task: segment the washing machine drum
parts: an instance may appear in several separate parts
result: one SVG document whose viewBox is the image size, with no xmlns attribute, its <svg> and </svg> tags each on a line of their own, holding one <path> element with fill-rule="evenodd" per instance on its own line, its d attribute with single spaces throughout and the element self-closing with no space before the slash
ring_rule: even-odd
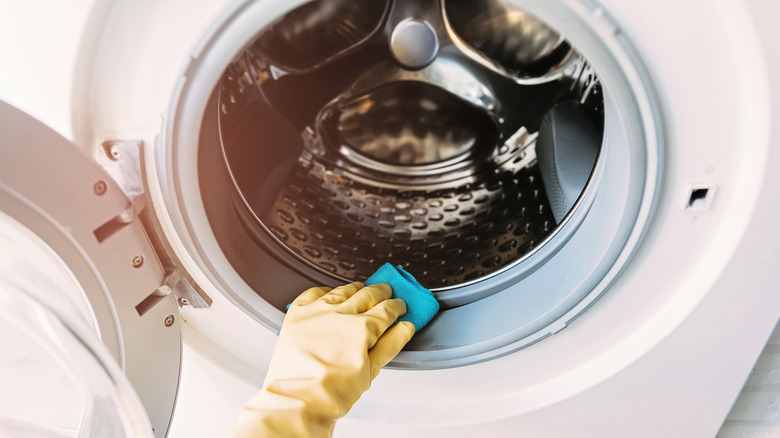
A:
<svg viewBox="0 0 780 438">
<path fill-rule="evenodd" d="M 434 292 L 446 310 L 465 307 L 458 312 L 444 312 L 408 349 L 420 352 L 479 344 L 526 325 L 525 337 L 569 311 L 590 289 L 575 293 L 565 284 L 541 300 L 517 288 L 564 249 L 591 211 L 601 178 L 598 170 L 605 130 L 605 99 L 602 82 L 587 58 L 570 41 L 531 14 L 498 1 L 444 3 L 315 1 L 294 9 L 262 30 L 227 68 L 213 93 L 202 123 L 199 162 L 200 186 L 210 223 L 230 263 L 263 298 L 282 311 L 300 290 L 268 290 L 260 284 L 284 284 L 283 274 L 266 269 L 251 254 L 267 253 L 316 284 L 335 285 L 365 279 L 385 262 L 403 266 Z M 517 311 L 509 325 L 496 332 L 464 335 L 462 326 L 487 307 L 522 308 L 533 302 L 534 312 Z M 536 288 L 561 275 L 552 267 L 542 273 Z M 509 291 L 510 302 L 491 298 Z M 583 252 L 584 242 L 568 252 Z M 550 314 L 542 322 L 539 312 Z"/>
</svg>

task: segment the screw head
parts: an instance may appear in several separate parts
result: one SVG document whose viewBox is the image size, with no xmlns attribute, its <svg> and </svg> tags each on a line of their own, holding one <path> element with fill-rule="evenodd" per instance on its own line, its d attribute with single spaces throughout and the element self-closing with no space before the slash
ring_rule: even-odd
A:
<svg viewBox="0 0 780 438">
<path fill-rule="evenodd" d="M 164 320 L 164 325 L 167 327 L 171 327 L 174 323 L 175 319 L 173 315 L 168 315 Z"/>
<path fill-rule="evenodd" d="M 138 268 L 142 266 L 144 260 L 142 255 L 136 255 L 132 260 L 132 266 L 136 268 Z"/>
<path fill-rule="evenodd" d="M 181 297 L 179 298 L 179 302 L 182 306 L 189 305 L 191 304 L 191 300 L 185 297 Z"/>
<path fill-rule="evenodd" d="M 107 186 L 105 182 L 101 180 L 96 183 L 95 183 L 93 187 L 95 194 L 99 196 L 103 195 L 106 191 L 107 190 Z"/>
<path fill-rule="evenodd" d="M 110 158 L 115 161 L 121 159 L 121 151 L 120 151 L 118 146 L 113 144 L 110 148 Z"/>
</svg>

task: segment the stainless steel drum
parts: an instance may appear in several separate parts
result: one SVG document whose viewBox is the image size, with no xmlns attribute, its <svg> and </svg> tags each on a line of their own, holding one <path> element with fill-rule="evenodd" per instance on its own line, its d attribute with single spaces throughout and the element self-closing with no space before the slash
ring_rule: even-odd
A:
<svg viewBox="0 0 780 438">
<path fill-rule="evenodd" d="M 559 34 L 529 14 L 496 1 L 382 1 L 356 2 L 319 0 L 293 10 L 264 30 L 228 67 L 206 118 L 216 118 L 219 154 L 208 160 L 223 159 L 232 184 L 233 204 L 254 240 L 300 270 L 342 282 L 364 279 L 385 262 L 404 265 L 428 288 L 443 292 L 486 277 L 523 260 L 546 242 L 584 187 L 598 154 L 603 124 L 603 106 L 599 81 L 586 59 Z M 562 213 L 552 211 L 548 192 L 558 178 L 554 165 L 544 173 L 536 154 L 544 116 L 561 103 L 578 108 L 575 119 L 596 134 L 574 139 L 575 148 L 585 148 L 584 177 Z M 556 145 L 555 133 L 542 131 L 549 144 Z"/>
</svg>

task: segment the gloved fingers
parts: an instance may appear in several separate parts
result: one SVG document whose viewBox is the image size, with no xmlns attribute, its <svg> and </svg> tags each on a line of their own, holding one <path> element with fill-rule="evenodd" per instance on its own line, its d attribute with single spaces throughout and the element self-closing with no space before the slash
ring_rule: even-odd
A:
<svg viewBox="0 0 780 438">
<path fill-rule="evenodd" d="M 402 321 L 387 330 L 377 341 L 373 347 L 369 350 L 368 354 L 371 370 L 371 378 L 372 380 L 377 376 L 381 369 L 395 357 L 411 339 L 415 332 L 415 327 L 413 323 L 406 321 Z"/>
<path fill-rule="evenodd" d="M 382 283 L 375 284 L 363 287 L 347 300 L 342 306 L 341 313 L 363 313 L 374 307 L 378 304 L 392 297 L 392 289 L 388 284 Z"/>
<path fill-rule="evenodd" d="M 407 311 L 406 303 L 401 298 L 397 298 L 393 299 L 387 299 L 381 302 L 364 312 L 365 315 L 378 319 L 386 323 L 386 327 L 381 331 L 383 331 L 393 323 L 402 315 L 404 315 Z"/>
<path fill-rule="evenodd" d="M 338 287 L 332 290 L 328 293 L 321 297 L 321 301 L 323 301 L 329 304 L 338 304 L 344 302 L 356 293 L 363 287 L 363 283 L 359 282 L 354 282 L 349 284 Z"/>
<path fill-rule="evenodd" d="M 382 336 L 385 331 L 396 322 L 399 316 L 405 314 L 407 309 L 406 304 L 402 299 L 390 299 L 381 302 L 361 315 L 367 318 L 364 323 L 367 330 L 375 336 L 375 340 Z M 373 342 L 370 342 L 369 348 L 373 346 Z"/>
<path fill-rule="evenodd" d="M 329 287 L 313 287 L 303 292 L 291 303 L 291 307 L 296 306 L 302 306 L 310 304 L 320 298 L 332 289 Z"/>
</svg>

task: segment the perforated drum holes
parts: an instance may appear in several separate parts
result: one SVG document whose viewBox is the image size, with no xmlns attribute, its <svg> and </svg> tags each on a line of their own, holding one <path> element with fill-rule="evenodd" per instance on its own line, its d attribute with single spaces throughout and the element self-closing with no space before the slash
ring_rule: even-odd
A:
<svg viewBox="0 0 780 438">
<path fill-rule="evenodd" d="M 545 205 L 544 192 L 535 168 L 489 175 L 489 179 L 476 185 L 430 192 L 422 191 L 399 192 L 395 190 L 383 190 L 379 199 L 376 188 L 348 180 L 339 183 L 325 178 L 320 171 L 302 166 L 291 175 L 289 186 L 281 189 L 271 209 L 278 213 L 260 216 L 264 223 L 287 248 L 330 271 L 346 278 L 364 279 L 386 262 L 403 265 L 415 272 L 421 282 L 428 287 L 439 287 L 451 285 L 484 275 L 528 253 L 534 246 L 528 242 L 540 242 L 555 222 Z M 304 183 L 308 189 L 299 191 L 306 201 L 292 206 L 284 201 L 285 197 L 293 196 Z M 490 191 L 488 187 L 494 182 L 500 183 L 501 190 Z M 338 190 L 341 184 L 348 185 L 352 190 Z M 530 193 L 517 202 L 519 192 Z M 311 175 L 322 177 L 317 184 L 312 180 Z"/>
</svg>

